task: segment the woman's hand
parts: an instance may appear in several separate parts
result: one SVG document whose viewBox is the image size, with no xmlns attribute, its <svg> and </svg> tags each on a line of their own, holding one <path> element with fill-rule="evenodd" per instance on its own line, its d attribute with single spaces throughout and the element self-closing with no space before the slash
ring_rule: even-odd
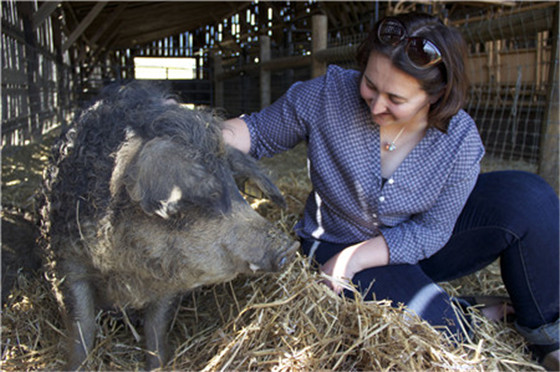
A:
<svg viewBox="0 0 560 372">
<path fill-rule="evenodd" d="M 325 264 L 321 266 L 321 271 L 329 277 L 331 277 L 324 282 L 339 295 L 345 287 L 349 287 L 352 279 L 357 272 L 359 272 L 359 262 L 357 262 L 355 254 L 356 252 L 357 246 L 350 246 L 328 260 Z"/>
<path fill-rule="evenodd" d="M 251 143 L 250 133 L 245 121 L 239 118 L 235 118 L 224 121 L 224 125 L 222 131 L 223 138 L 225 143 L 247 154 L 250 151 Z"/>
<path fill-rule="evenodd" d="M 330 277 L 325 283 L 339 295 L 345 287 L 350 287 L 350 284 L 355 274 L 368 268 L 387 265 L 389 262 L 389 251 L 386 243 L 382 235 L 372 239 L 346 248 L 330 259 L 321 266 L 321 271 L 325 274 Z"/>
</svg>

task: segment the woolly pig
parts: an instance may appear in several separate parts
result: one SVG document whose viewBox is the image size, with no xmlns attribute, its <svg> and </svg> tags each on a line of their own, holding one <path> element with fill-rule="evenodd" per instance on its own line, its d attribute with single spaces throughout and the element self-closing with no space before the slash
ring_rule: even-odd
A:
<svg viewBox="0 0 560 372">
<path fill-rule="evenodd" d="M 128 85 L 108 88 L 96 103 L 82 113 L 71 128 L 54 147 L 53 160 L 45 176 L 46 204 L 42 214 L 47 218 L 44 225 L 47 259 L 67 321 L 69 340 L 68 369 L 79 369 L 94 344 L 96 308 L 142 309 L 148 369 L 160 367 L 167 361 L 166 336 L 172 304 L 178 295 L 196 287 L 230 280 L 238 274 L 278 270 L 291 259 L 298 244 L 275 228 L 249 206 L 241 195 L 237 186 L 250 178 L 272 201 L 282 205 L 284 201 L 279 191 L 258 167 L 253 158 L 223 144 L 221 121 L 208 113 L 186 109 L 168 98 L 164 91 L 137 82 Z"/>
</svg>

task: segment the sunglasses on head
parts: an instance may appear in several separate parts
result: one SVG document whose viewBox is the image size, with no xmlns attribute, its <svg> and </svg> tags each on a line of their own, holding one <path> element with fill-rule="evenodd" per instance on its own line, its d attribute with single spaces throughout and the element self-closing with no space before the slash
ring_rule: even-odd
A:
<svg viewBox="0 0 560 372">
<path fill-rule="evenodd" d="M 414 67 L 421 69 L 426 69 L 441 62 L 442 60 L 442 54 L 435 44 L 428 40 L 422 37 L 409 37 L 405 27 L 401 22 L 393 18 L 386 18 L 380 23 L 378 30 L 378 37 L 381 42 L 387 45 L 395 46 L 406 41 L 405 51 L 408 58 Z"/>
</svg>

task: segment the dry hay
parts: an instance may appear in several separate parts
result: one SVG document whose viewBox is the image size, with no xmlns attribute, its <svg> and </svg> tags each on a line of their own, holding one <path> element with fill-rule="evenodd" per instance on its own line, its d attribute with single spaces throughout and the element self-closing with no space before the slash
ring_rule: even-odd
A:
<svg viewBox="0 0 560 372">
<path fill-rule="evenodd" d="M 454 346 L 438 331 L 415 317 L 407 316 L 402 308 L 392 308 L 388 302 L 364 302 L 360 299 L 350 300 L 335 295 L 322 283 L 322 278 L 303 257 L 299 257 L 284 272 L 254 277 L 245 277 L 220 285 L 201 288 L 184 297 L 174 317 L 169 335 L 170 345 L 176 349 L 166 370 L 267 370 L 274 371 L 349 370 L 542 370 L 525 351 L 525 342 L 514 330 L 512 324 L 488 322 L 475 311 L 471 312 L 475 325 L 472 338 Z M 40 277 L 27 278 L 21 275 L 16 289 L 10 296 L 2 314 L 2 371 L 39 370 L 60 370 L 64 364 L 64 329 L 53 295 Z M 95 347 L 86 364 L 88 370 L 137 370 L 143 367 L 143 343 L 136 339 L 142 332 L 141 327 L 132 325 L 135 319 L 122 319 L 100 312 L 97 318 L 98 330 Z M 261 200 L 253 200 L 256 209 L 286 231 L 291 231 L 301 212 L 309 187 L 304 168 L 298 164 L 289 168 L 300 170 L 281 176 L 277 183 L 286 196 L 289 209 L 282 211 Z M 470 277 L 442 285 L 453 295 L 477 293 L 505 293 L 496 264 Z"/>
<path fill-rule="evenodd" d="M 339 370 L 539 370 L 538 366 L 530 362 L 523 350 L 523 339 L 508 325 L 489 322 L 473 312 L 476 323 L 474 338 L 454 347 L 438 331 L 414 317 L 406 316 L 402 309 L 392 308 L 388 302 L 365 303 L 359 299 L 349 300 L 337 296 L 321 283 L 322 277 L 311 269 L 304 258 L 299 257 L 287 270 L 279 274 L 240 279 L 221 285 L 200 289 L 185 297 L 176 313 L 170 334 L 170 344 L 176 347 L 173 359 L 166 369 L 175 370 L 271 370 L 275 371 L 332 369 Z M 2 336 L 2 369 L 6 371 L 43 369 L 58 370 L 63 366 L 63 333 L 54 298 L 39 279 L 26 280 L 22 276 L 19 290 L 13 293 L 3 313 Z M 98 318 L 99 331 L 95 349 L 86 365 L 89 370 L 136 370 L 142 367 L 143 360 L 142 343 L 135 340 L 131 325 L 101 312 Z"/>
</svg>

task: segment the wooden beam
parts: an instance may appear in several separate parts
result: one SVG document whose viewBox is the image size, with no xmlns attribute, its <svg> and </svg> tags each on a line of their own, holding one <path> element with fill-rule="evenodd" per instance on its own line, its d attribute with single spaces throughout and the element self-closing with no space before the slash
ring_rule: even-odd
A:
<svg viewBox="0 0 560 372">
<path fill-rule="evenodd" d="M 558 162 L 560 137 L 560 127 L 558 73 L 559 40 L 560 26 L 559 13 L 560 7 L 557 3 L 554 8 L 553 15 L 552 39 L 551 46 L 549 70 L 548 74 L 549 84 L 547 98 L 547 108 L 542 125 L 539 157 L 538 172 L 554 189 L 558 195 L 560 191 L 560 182 L 558 177 L 560 173 Z"/>
<path fill-rule="evenodd" d="M 98 40 L 104 35 L 108 28 L 112 28 L 112 31 L 110 35 L 106 36 L 106 38 L 114 40 L 114 36 L 118 31 L 118 27 L 112 27 L 121 15 L 125 10 L 128 4 L 124 3 L 119 5 L 103 23 L 103 24 L 97 31 L 93 36 L 90 41 L 95 48 L 99 48 L 102 47 L 98 44 Z M 78 64 L 82 62 L 86 56 L 86 51 L 84 48 L 80 53 L 77 59 Z"/>
<path fill-rule="evenodd" d="M 121 33 L 118 41 L 115 46 L 120 49 L 131 47 L 134 45 L 143 45 L 148 44 L 154 41 L 158 41 L 179 33 L 184 31 L 184 26 L 173 26 L 171 27 L 167 27 L 149 32 L 142 33 L 133 37 L 124 35 Z"/>
<path fill-rule="evenodd" d="M 31 19 L 34 30 L 38 28 L 56 9 L 61 1 L 47 1 L 42 4 L 38 10 L 38 11 L 33 14 Z"/>
<path fill-rule="evenodd" d="M 476 0 L 478 1 L 465 2 L 466 5 L 473 6 L 477 6 L 482 7 L 492 5 L 502 6 L 513 7 L 517 5 L 518 5 L 518 1 L 504 0 Z"/>
<path fill-rule="evenodd" d="M 510 16 L 519 13 L 528 13 L 534 10 L 546 8 L 553 8 L 556 3 L 550 2 L 545 2 L 543 3 L 537 3 L 533 5 L 522 6 L 507 12 Z M 461 27 L 465 24 L 477 23 L 481 21 L 485 21 L 489 19 L 489 15 L 487 14 L 478 16 L 465 18 L 461 16 L 459 18 L 450 24 L 457 28 Z M 470 5 L 474 5 L 476 4 L 467 3 Z M 497 16 L 498 19 L 501 16 Z"/>
<path fill-rule="evenodd" d="M 312 59 L 312 55 L 299 55 L 295 56 L 283 57 L 272 59 L 272 60 L 257 64 L 244 65 L 234 70 L 225 71 L 220 74 L 215 74 L 215 80 L 217 81 L 226 80 L 235 77 L 240 76 L 241 73 L 247 73 L 255 71 L 262 68 L 262 69 L 272 71 L 282 70 L 307 66 L 311 66 Z"/>
<path fill-rule="evenodd" d="M 97 2 L 96 4 L 87 15 L 80 23 L 77 27 L 71 34 L 68 39 L 63 46 L 63 52 L 66 52 L 70 47 L 83 33 L 102 10 L 107 4 L 107 1 Z"/>
<path fill-rule="evenodd" d="M 90 41 L 94 44 L 97 44 L 97 42 L 107 29 L 113 25 L 114 23 L 127 8 L 127 3 L 120 3 L 117 7 L 106 20 L 103 21 L 103 24 L 92 37 Z"/>
<path fill-rule="evenodd" d="M 209 2 L 196 3 L 194 2 L 166 2 L 160 3 L 140 2 L 137 6 L 129 5 L 126 14 L 122 16 L 123 23 L 128 28 L 137 29 L 144 31 L 155 28 L 152 25 L 159 25 L 160 28 L 164 26 L 169 27 L 177 26 L 181 24 L 194 24 L 198 26 L 203 23 L 206 24 L 210 18 L 216 22 L 224 18 L 229 18 L 229 13 L 222 16 L 217 17 L 214 13 L 209 11 Z M 228 5 L 238 10 L 239 6 Z M 149 21 L 147 21 L 147 15 L 149 15 Z M 250 4 L 248 3 L 239 3 L 242 4 Z"/>
<path fill-rule="evenodd" d="M 552 27 L 554 13 L 549 4 L 545 4 L 537 9 L 536 5 L 530 12 L 506 13 L 498 17 L 490 19 L 490 18 L 477 21 L 465 22 L 460 26 L 456 26 L 463 35 L 467 43 L 471 43 L 475 42 L 482 43 L 493 40 L 500 39 L 506 39 L 514 37 L 520 32 L 526 35 L 530 35 L 553 28 Z"/>
</svg>

